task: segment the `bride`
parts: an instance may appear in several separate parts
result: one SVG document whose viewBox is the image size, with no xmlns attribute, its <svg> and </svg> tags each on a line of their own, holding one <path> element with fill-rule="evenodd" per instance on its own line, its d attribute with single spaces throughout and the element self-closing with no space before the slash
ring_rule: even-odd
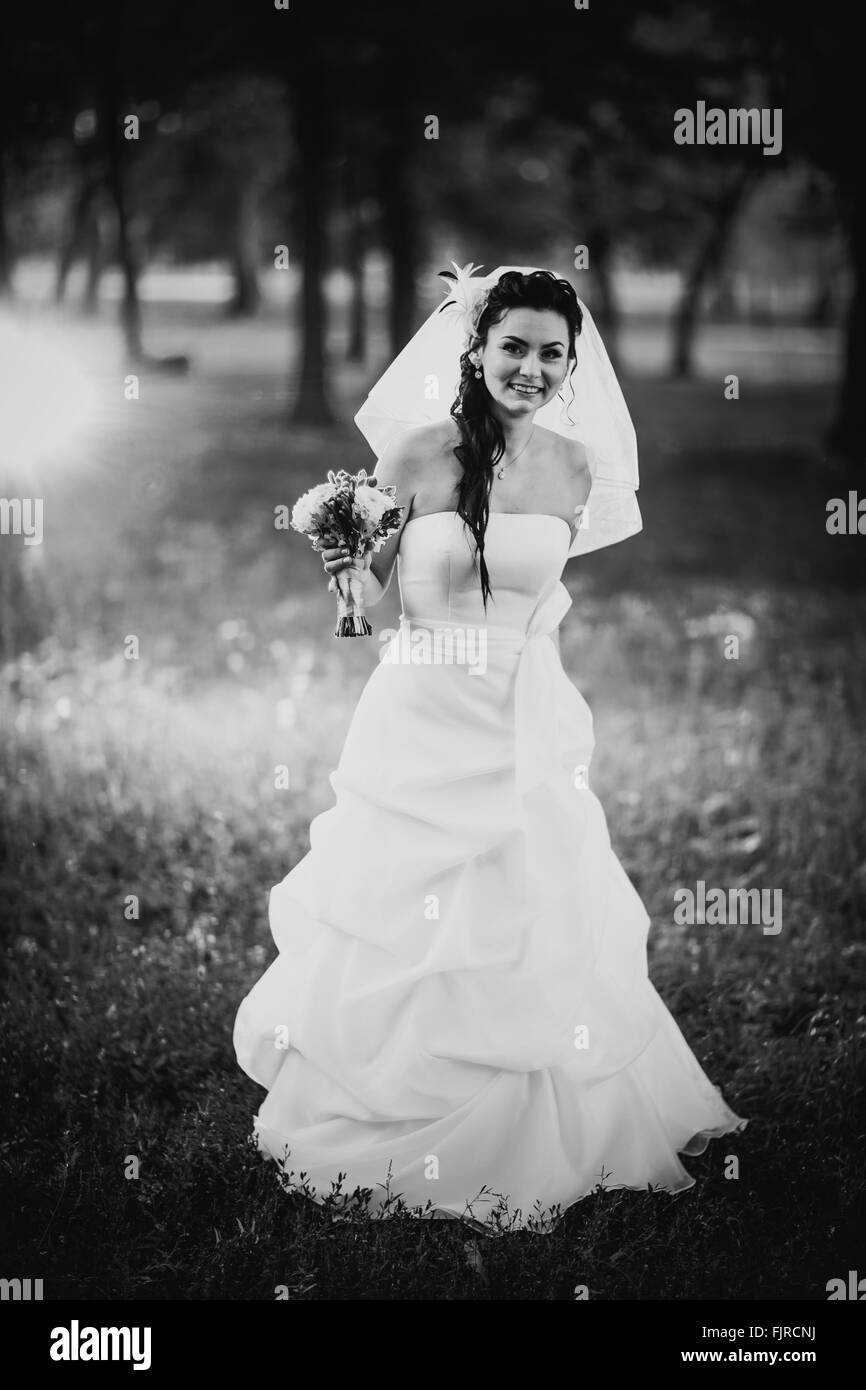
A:
<svg viewBox="0 0 866 1390">
<path fill-rule="evenodd" d="M 332 783 L 337 801 L 310 824 L 310 851 L 270 893 L 269 916 L 279 954 L 240 1005 L 233 1036 L 240 1066 L 268 1091 L 254 1123 L 258 1147 L 278 1162 L 286 1186 L 303 1185 L 320 1201 L 340 1179 L 345 1195 L 366 1189 L 371 1215 L 384 1214 L 397 1196 L 419 1215 L 462 1218 L 477 1229 L 551 1229 L 559 1213 L 600 1186 L 683 1191 L 695 1182 L 679 1159 L 744 1126 L 706 1076 L 646 974 L 647 913 L 610 845 L 605 816 L 588 780 L 594 740 L 591 712 L 560 664 L 557 629 L 572 600 L 560 579 L 567 559 L 639 532 L 636 445 L 625 402 L 591 317 L 568 282 L 549 271 L 505 267 L 482 279 L 469 266 L 450 275 L 451 293 L 373 389 L 356 420 L 377 453 L 376 482 L 395 485 L 403 525 L 374 556 L 354 565 L 369 607 L 381 599 L 397 567 L 402 622 L 362 693 Z M 478 639 L 446 648 L 455 659 L 430 659 L 429 637 L 445 630 Z M 340 549 L 322 552 L 330 576 L 353 565 Z M 481 646 L 480 666 L 460 658 Z"/>
</svg>

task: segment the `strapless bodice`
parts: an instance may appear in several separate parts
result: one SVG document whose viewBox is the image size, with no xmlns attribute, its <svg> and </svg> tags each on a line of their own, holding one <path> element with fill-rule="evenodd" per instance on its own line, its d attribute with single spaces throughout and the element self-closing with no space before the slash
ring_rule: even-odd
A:
<svg viewBox="0 0 866 1390">
<path fill-rule="evenodd" d="M 571 529 L 564 519 L 548 514 L 492 513 L 485 535 L 485 553 L 492 588 L 485 615 L 479 577 L 474 565 L 475 541 L 456 512 L 436 512 L 409 521 L 402 534 L 398 569 L 402 608 L 399 638 L 417 636 L 418 629 L 470 632 L 481 640 L 483 667 L 450 667 L 459 680 L 462 668 L 474 673 L 498 674 L 508 685 L 513 681 L 516 786 L 521 794 L 569 765 L 588 763 L 592 748 L 592 717 L 581 695 L 566 677 L 551 638 L 572 602 L 560 578 L 571 544 Z M 406 646 L 398 643 L 382 660 L 393 662 L 405 656 Z"/>
<path fill-rule="evenodd" d="M 475 541 L 462 519 L 454 511 L 439 511 L 412 518 L 403 530 L 398 559 L 398 579 L 403 619 L 418 624 L 435 623 L 527 633 L 535 627 L 542 614 L 557 613 L 548 630 L 556 626 L 571 602 L 560 578 L 571 544 L 571 528 L 563 518 L 542 513 L 491 513 L 485 535 L 485 557 L 492 586 L 486 613 L 483 606 L 479 574 L 475 564 Z"/>
</svg>

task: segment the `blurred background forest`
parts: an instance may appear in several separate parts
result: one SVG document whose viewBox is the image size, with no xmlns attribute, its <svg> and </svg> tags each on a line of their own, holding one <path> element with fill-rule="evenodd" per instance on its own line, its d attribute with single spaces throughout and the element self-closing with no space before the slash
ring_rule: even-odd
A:
<svg viewBox="0 0 866 1390">
<path fill-rule="evenodd" d="M 0 497 L 44 500 L 44 541 L 0 535 L 0 878 L 7 948 L 2 1013 L 2 1241 L 55 1297 L 264 1297 L 285 1281 L 297 1296 L 560 1297 L 580 1277 L 601 1297 L 822 1297 L 825 1280 L 857 1265 L 862 1214 L 862 1052 L 866 1028 L 866 861 L 855 830 L 866 818 L 863 777 L 864 593 L 860 537 L 827 535 L 826 502 L 862 485 L 865 201 L 858 146 L 861 51 L 846 2 L 696 0 L 439 4 L 95 0 L 19 11 L 0 55 Z M 650 1206 L 634 1193 L 591 1198 L 543 1248 L 489 1253 L 490 1281 L 479 1282 L 450 1232 L 335 1233 L 281 1204 L 244 1141 L 260 1095 L 235 1066 L 230 1031 L 236 1005 L 268 957 L 267 892 L 307 848 L 309 819 L 333 799 L 328 780 L 378 642 L 333 643 L 333 605 L 317 559 L 299 536 L 274 531 L 273 513 L 334 467 L 370 468 L 373 456 L 351 420 L 378 375 L 443 296 L 436 273 L 451 263 L 546 265 L 567 276 L 594 311 L 638 428 L 644 533 L 567 568 L 574 606 L 562 629 L 563 662 L 597 713 L 593 783 L 608 813 L 615 846 L 652 915 L 651 974 L 705 1067 L 752 1126 L 741 1141 L 749 1182 L 722 1183 L 712 1155 L 693 1161 L 698 1199 Z M 694 881 L 785 890 L 785 927 L 778 939 L 673 926 L 672 890 Z M 673 112 L 707 106 L 781 108 L 783 147 L 676 145 Z M 121 1158 L 143 1153 L 148 1182 L 123 1182 Z M 396 584 L 373 614 L 375 631 L 395 621 Z M 739 638 L 739 660 L 723 659 L 728 634 Z"/>
<path fill-rule="evenodd" d="M 129 355 L 147 358 L 149 306 L 211 305 L 239 319 L 280 309 L 300 339 L 292 373 L 294 418 L 314 425 L 332 419 L 328 346 L 339 322 L 335 362 L 364 363 L 399 351 L 434 292 L 430 274 L 455 251 L 471 246 L 475 263 L 550 262 L 571 270 L 575 244 L 588 248 L 578 274 L 581 290 L 615 344 L 626 320 L 643 323 L 643 335 L 624 334 L 634 366 L 686 376 L 697 367 L 700 330 L 705 323 L 787 329 L 778 344 L 810 359 L 805 374 L 842 377 L 834 436 L 838 446 L 858 445 L 860 417 L 849 377 L 862 367 L 863 208 L 857 144 L 857 64 L 843 5 L 708 3 L 686 7 L 663 0 L 580 9 L 564 0 L 539 5 L 530 23 L 518 5 L 440 5 L 421 24 L 409 6 L 273 6 L 109 4 L 41 11 L 3 57 L 0 180 L 0 291 L 6 299 L 50 301 L 88 315 L 118 301 Z M 783 151 L 769 156 L 754 146 L 680 146 L 672 141 L 673 111 L 702 100 L 709 106 L 782 108 Z M 843 362 L 818 364 L 841 336 Z M 371 330 L 376 308 L 383 309 L 385 344 Z M 842 331 L 828 342 L 808 332 L 830 327 Z M 754 351 L 765 342 L 759 335 L 741 335 Z"/>
</svg>

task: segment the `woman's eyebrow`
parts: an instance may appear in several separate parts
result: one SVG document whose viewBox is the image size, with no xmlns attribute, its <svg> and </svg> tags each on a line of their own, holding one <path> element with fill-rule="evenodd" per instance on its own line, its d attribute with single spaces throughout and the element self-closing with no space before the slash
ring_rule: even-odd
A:
<svg viewBox="0 0 866 1390">
<path fill-rule="evenodd" d="M 527 345 L 526 341 L 516 335 L 507 334 L 503 336 L 503 341 L 509 339 L 525 346 Z M 554 341 L 541 345 L 545 347 L 559 346 L 563 348 L 564 344 L 559 340 L 554 340 Z"/>
</svg>

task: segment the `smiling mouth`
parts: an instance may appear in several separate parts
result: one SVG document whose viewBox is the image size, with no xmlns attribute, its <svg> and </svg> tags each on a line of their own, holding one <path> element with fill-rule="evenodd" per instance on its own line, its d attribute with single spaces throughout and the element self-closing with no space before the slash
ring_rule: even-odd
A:
<svg viewBox="0 0 866 1390">
<path fill-rule="evenodd" d="M 529 396 L 541 393 L 542 387 L 532 387 L 513 382 L 509 384 L 511 388 L 520 394 Z"/>
</svg>

